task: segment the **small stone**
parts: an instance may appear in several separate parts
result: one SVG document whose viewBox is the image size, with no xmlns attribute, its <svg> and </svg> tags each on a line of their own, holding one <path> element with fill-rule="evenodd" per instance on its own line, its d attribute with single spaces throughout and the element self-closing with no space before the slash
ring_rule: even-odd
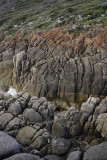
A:
<svg viewBox="0 0 107 160">
<path fill-rule="evenodd" d="M 32 105 L 32 108 L 36 110 L 37 112 L 40 106 L 40 103 L 36 102 Z"/>
<path fill-rule="evenodd" d="M 31 152 L 31 154 L 35 154 L 34 155 L 42 157 L 43 156 L 41 152 L 35 149 L 34 148 Z"/>
<path fill-rule="evenodd" d="M 38 103 L 42 104 L 48 100 L 44 97 L 42 97 L 38 99 Z"/>
<path fill-rule="evenodd" d="M 52 141 L 52 147 L 53 153 L 57 154 L 58 155 L 64 154 L 64 153 L 68 152 L 71 144 L 72 143 L 68 140 L 60 137 L 58 138 L 54 138 Z"/>
<path fill-rule="evenodd" d="M 48 139 L 47 138 L 43 136 L 39 136 L 39 137 L 35 139 L 36 140 L 32 143 L 31 147 L 36 149 L 39 150 L 48 143 Z"/>
<path fill-rule="evenodd" d="M 12 97 L 11 96 L 9 93 L 5 92 L 3 95 L 3 97 L 6 101 L 7 100 Z"/>
<path fill-rule="evenodd" d="M 22 113 L 22 109 L 20 103 L 18 102 L 13 103 L 8 109 L 8 112 L 12 113 L 15 117 L 16 116 L 21 113 Z"/>
<path fill-rule="evenodd" d="M 6 128 L 7 131 L 16 130 L 14 129 L 19 129 L 19 124 L 20 126 L 21 119 L 20 119 L 16 117 L 14 119 L 10 121 Z"/>
<path fill-rule="evenodd" d="M 45 159 L 48 160 L 62 160 L 62 158 L 58 156 L 54 155 L 49 155 L 45 156 Z"/>
<path fill-rule="evenodd" d="M 9 113 L 5 113 L 1 116 L 0 117 L 0 127 L 1 129 L 5 129 L 6 125 L 13 119 L 13 115 Z"/>
</svg>

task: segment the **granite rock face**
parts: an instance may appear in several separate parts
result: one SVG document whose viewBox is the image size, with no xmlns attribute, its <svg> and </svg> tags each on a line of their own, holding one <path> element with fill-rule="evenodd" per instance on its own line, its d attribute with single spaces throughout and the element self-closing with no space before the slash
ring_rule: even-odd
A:
<svg viewBox="0 0 107 160">
<path fill-rule="evenodd" d="M 107 57 L 107 47 L 105 41 L 106 34 L 107 34 L 105 29 L 95 30 L 91 31 L 91 38 L 87 37 L 82 33 L 78 36 L 66 34 L 65 35 L 61 29 L 57 29 L 52 31 L 44 33 L 38 34 L 31 34 L 27 36 L 26 40 L 22 42 L 22 41 L 18 42 L 14 40 L 10 39 L 0 44 L 1 49 L 0 50 L 1 59 L 0 60 L 0 73 L 1 88 L 8 88 L 8 86 L 12 84 L 18 91 L 22 90 L 28 92 L 33 95 L 46 97 L 49 98 L 56 99 L 58 98 L 64 100 L 70 106 L 70 102 L 80 101 L 82 102 L 88 98 L 88 95 L 107 95 L 107 63 L 106 65 Z"/>
</svg>

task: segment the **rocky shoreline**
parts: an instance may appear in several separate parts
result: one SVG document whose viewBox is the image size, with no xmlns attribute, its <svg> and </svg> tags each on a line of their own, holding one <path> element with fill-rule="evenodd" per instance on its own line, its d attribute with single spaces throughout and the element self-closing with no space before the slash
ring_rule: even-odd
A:
<svg viewBox="0 0 107 160">
<path fill-rule="evenodd" d="M 29 0 L 1 0 L 0 3 L 0 160 L 107 160 L 107 4 L 106 0 L 89 0 L 85 1 L 77 0 Z"/>
<path fill-rule="evenodd" d="M 107 141 L 106 143 L 107 137 L 107 96 L 102 101 L 98 98 L 90 97 L 88 98 L 87 102 L 82 103 L 80 110 L 79 110 L 72 106 L 68 110 L 61 112 L 59 110 L 55 109 L 54 105 L 50 102 L 44 97 L 39 98 L 35 96 L 32 96 L 27 93 L 19 92 L 18 94 L 12 97 L 9 93 L 0 93 L 0 143 L 0 159 L 13 160 L 31 160 L 41 160 L 101 160 L 107 160 Z"/>
</svg>

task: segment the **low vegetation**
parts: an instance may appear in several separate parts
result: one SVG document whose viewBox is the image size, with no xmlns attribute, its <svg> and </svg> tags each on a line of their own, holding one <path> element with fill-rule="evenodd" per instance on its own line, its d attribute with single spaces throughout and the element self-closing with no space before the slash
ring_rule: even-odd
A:
<svg viewBox="0 0 107 160">
<path fill-rule="evenodd" d="M 32 28 L 36 29 L 51 28 L 50 26 L 52 26 L 59 17 L 64 16 L 68 23 L 72 20 L 69 18 L 73 15 L 78 16 L 76 15 L 80 15 L 84 18 L 83 20 L 83 24 L 90 23 L 98 18 L 100 19 L 101 15 L 107 13 L 107 4 L 106 0 L 56 0 L 29 0 L 31 1 L 25 0 L 16 0 L 8 1 L 4 3 L 2 3 L 3 0 L 1 0 L 2 9 L 2 11 L 0 8 L 0 26 L 3 26 L 3 30 L 8 30 L 12 29 L 15 25 L 19 25 L 18 26 L 22 24 L 27 27 L 27 25 L 29 22 L 33 22 L 32 27 Z M 102 24 L 105 25 L 107 24 L 107 18 L 105 15 L 105 18 Z M 7 11 L 6 9 L 7 6 Z"/>
</svg>

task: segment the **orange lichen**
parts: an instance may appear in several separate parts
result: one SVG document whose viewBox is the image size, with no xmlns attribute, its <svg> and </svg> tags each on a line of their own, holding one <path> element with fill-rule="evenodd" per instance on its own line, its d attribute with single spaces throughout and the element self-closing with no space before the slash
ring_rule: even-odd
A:
<svg viewBox="0 0 107 160">
<path fill-rule="evenodd" d="M 89 46 L 92 48 L 97 50 L 98 52 L 106 50 L 107 42 L 107 32 L 106 28 L 99 29 L 97 28 L 89 30 L 91 31 L 85 32 L 85 31 L 80 33 L 79 35 L 75 33 L 69 34 L 69 32 L 65 33 L 64 34 L 63 28 L 60 28 L 60 27 L 47 32 L 35 33 L 33 32 L 29 34 L 26 34 L 25 38 L 26 40 L 25 42 L 24 39 L 21 39 L 24 34 L 24 31 L 20 31 L 16 32 L 16 35 L 12 37 L 12 36 L 6 39 L 2 42 L 0 42 L 0 46 L 4 46 L 3 45 L 7 46 L 11 44 L 19 43 L 20 40 L 20 43 L 24 44 L 28 43 L 28 46 L 30 43 L 33 47 L 34 46 L 41 48 L 45 50 L 45 49 L 49 51 L 53 51 L 54 48 L 58 49 L 58 52 L 60 49 L 60 52 L 64 52 L 71 47 L 74 53 L 82 53 L 87 46 Z M 87 36 L 89 33 L 90 37 Z"/>
</svg>

